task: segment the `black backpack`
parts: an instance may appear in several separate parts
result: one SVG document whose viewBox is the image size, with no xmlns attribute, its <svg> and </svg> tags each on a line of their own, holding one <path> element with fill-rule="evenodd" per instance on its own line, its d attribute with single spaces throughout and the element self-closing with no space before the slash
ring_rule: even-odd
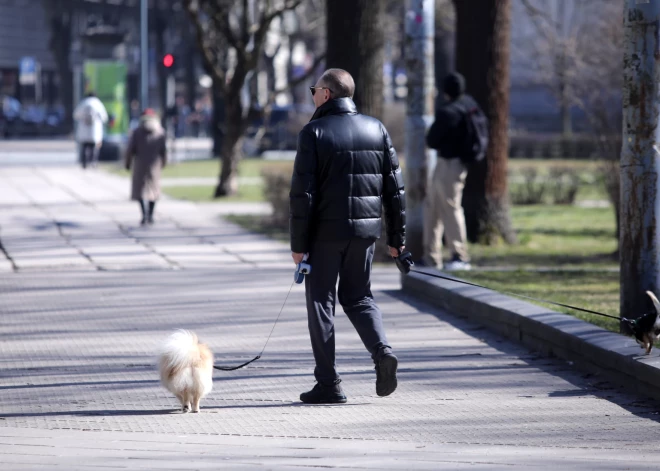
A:
<svg viewBox="0 0 660 471">
<path fill-rule="evenodd" d="M 463 109 L 465 120 L 465 130 L 464 141 L 460 147 L 462 150 L 460 155 L 462 160 L 465 164 L 471 164 L 483 160 L 485 156 L 489 140 L 488 131 L 488 119 L 476 103 L 470 103 Z"/>
</svg>

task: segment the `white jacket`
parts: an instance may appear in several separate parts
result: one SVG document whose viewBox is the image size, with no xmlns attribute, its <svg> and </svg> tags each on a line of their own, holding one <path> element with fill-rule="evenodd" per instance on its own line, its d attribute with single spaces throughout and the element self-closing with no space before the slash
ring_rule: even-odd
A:
<svg viewBox="0 0 660 471">
<path fill-rule="evenodd" d="M 91 142 L 98 144 L 102 142 L 104 133 L 104 124 L 108 122 L 108 114 L 102 102 L 96 97 L 92 96 L 84 99 L 76 108 L 74 112 L 73 117 L 77 125 L 76 138 L 79 143 L 87 142 Z"/>
</svg>

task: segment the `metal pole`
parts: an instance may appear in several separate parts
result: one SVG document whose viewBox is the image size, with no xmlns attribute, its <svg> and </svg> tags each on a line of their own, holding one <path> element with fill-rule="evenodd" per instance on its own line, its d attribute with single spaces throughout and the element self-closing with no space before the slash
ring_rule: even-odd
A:
<svg viewBox="0 0 660 471">
<path fill-rule="evenodd" d="M 406 6 L 405 33 L 406 48 L 405 52 L 408 90 L 405 135 L 406 221 L 406 245 L 413 255 L 414 260 L 419 260 L 423 254 L 424 212 L 424 202 L 426 195 L 429 163 L 430 155 L 426 147 L 426 132 L 432 123 L 434 112 L 434 0 L 407 0 Z"/>
<path fill-rule="evenodd" d="M 630 318 L 638 317 L 648 310 L 649 304 L 645 291 L 650 289 L 660 296 L 660 254 L 658 250 L 658 218 L 660 211 L 658 192 L 660 188 L 660 53 L 660 41 L 657 24 L 660 19 L 660 0 L 626 0 L 624 18 L 623 141 L 621 159 L 621 214 L 620 245 L 621 315 Z"/>
<path fill-rule="evenodd" d="M 141 35 L 140 46 L 141 63 L 140 84 L 140 102 L 142 110 L 143 110 L 149 106 L 149 95 L 148 90 L 149 84 L 148 65 L 149 67 L 148 52 L 148 0 L 141 0 L 140 11 L 140 31 Z"/>
</svg>

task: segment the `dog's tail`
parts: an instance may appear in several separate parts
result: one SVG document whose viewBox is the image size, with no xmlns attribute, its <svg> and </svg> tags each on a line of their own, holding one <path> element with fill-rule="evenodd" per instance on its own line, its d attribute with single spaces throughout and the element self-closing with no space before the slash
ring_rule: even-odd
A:
<svg viewBox="0 0 660 471">
<path fill-rule="evenodd" d="M 167 367 L 180 367 L 189 365 L 199 358 L 199 344 L 197 336 L 192 332 L 180 329 L 176 331 L 169 336 L 162 345 L 161 350 L 163 360 L 167 362 Z"/>
<path fill-rule="evenodd" d="M 647 294 L 651 299 L 655 308 L 657 313 L 660 314 L 660 302 L 657 298 L 652 291 L 646 291 Z"/>
</svg>

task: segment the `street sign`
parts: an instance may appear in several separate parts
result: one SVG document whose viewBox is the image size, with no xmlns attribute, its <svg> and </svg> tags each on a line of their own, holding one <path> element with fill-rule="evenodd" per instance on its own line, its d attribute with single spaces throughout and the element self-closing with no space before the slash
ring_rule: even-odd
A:
<svg viewBox="0 0 660 471">
<path fill-rule="evenodd" d="M 20 59 L 19 66 L 19 85 L 35 85 L 37 82 L 37 74 L 39 69 L 39 65 L 33 57 L 24 57 Z"/>
</svg>

